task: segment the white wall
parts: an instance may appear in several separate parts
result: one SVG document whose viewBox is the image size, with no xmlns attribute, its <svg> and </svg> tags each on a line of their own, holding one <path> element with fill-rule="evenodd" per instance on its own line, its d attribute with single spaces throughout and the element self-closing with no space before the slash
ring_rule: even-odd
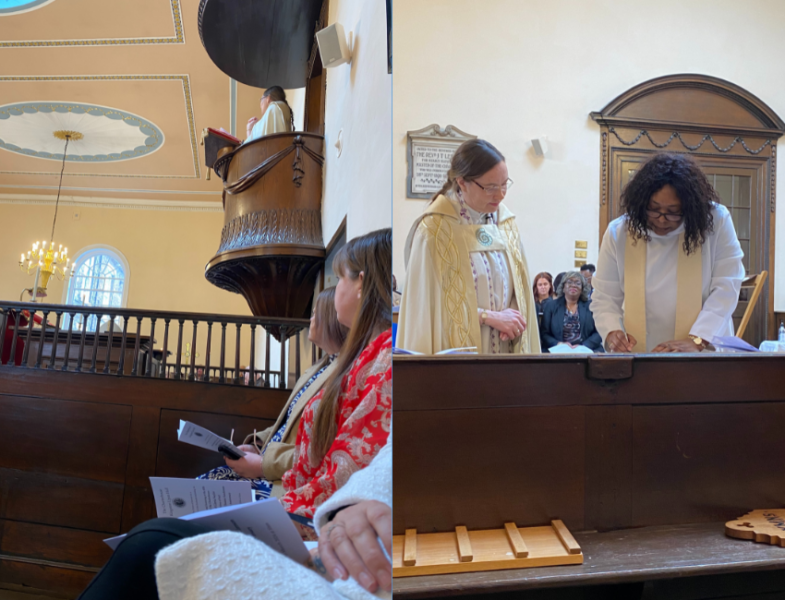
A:
<svg viewBox="0 0 785 600">
<path fill-rule="evenodd" d="M 631 2 L 627 0 L 485 0 L 395 0 L 394 7 L 393 167 L 394 271 L 403 281 L 403 246 L 412 221 L 425 209 L 426 201 L 406 199 L 406 132 L 432 124 L 452 125 L 493 142 L 506 156 L 511 178 L 516 182 L 506 201 L 518 218 L 531 272 L 546 270 L 555 274 L 572 266 L 574 240 L 589 240 L 588 262 L 596 263 L 599 246 L 599 127 L 588 116 L 634 85 L 655 77 L 680 73 L 699 73 L 729 80 L 756 95 L 785 118 L 785 38 L 781 34 L 785 21 L 785 1 L 773 0 L 660 0 L 656 2 Z M 778 210 L 775 310 L 785 311 L 785 210 Z M 534 158 L 529 139 L 546 133 L 551 152 L 543 159 Z M 785 182 L 785 161 L 779 160 L 778 179 Z"/>
<path fill-rule="evenodd" d="M 390 141 L 391 119 L 391 77 L 387 72 L 386 16 L 385 3 L 381 0 L 332 0 L 330 4 L 329 23 L 341 22 L 347 35 L 353 32 L 353 58 L 351 63 L 328 69 L 325 117 L 325 149 L 326 153 L 325 184 L 323 200 L 323 227 L 325 243 L 329 242 L 345 216 L 347 216 L 347 239 L 378 229 L 391 226 L 390 186 L 391 176 L 391 154 Z M 343 150 L 340 157 L 336 157 L 335 143 L 342 129 Z"/>
</svg>

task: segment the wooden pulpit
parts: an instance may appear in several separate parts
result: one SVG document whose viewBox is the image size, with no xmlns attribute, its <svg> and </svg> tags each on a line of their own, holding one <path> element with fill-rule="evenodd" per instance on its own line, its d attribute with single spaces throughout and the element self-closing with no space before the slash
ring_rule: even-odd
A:
<svg viewBox="0 0 785 600">
<path fill-rule="evenodd" d="M 218 251 L 206 266 L 206 278 L 219 288 L 244 295 L 253 314 L 259 316 L 289 318 L 309 318 L 317 277 L 323 266 L 325 255 L 321 226 L 321 206 L 323 153 L 323 137 L 303 132 L 293 132 L 269 135 L 234 148 L 228 147 L 218 151 L 218 157 L 212 166 L 224 184 L 224 208 L 225 220 Z M 279 339 L 280 331 L 270 330 Z"/>
</svg>

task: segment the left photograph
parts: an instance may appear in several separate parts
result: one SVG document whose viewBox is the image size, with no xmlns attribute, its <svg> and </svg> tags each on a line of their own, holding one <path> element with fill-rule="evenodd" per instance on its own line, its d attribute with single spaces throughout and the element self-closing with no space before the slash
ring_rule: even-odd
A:
<svg viewBox="0 0 785 600">
<path fill-rule="evenodd" d="M 392 448 L 391 11 L 390 0 L 113 0 L 110 12 L 100 0 L 0 0 L 0 423 L 0 600 L 96 599 L 391 598 Z"/>
</svg>

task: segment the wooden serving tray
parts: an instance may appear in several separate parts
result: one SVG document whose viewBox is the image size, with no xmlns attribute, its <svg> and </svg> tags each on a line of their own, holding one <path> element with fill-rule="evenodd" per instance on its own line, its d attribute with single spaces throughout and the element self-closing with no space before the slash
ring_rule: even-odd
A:
<svg viewBox="0 0 785 600">
<path fill-rule="evenodd" d="M 457 526 L 455 532 L 417 534 L 416 529 L 407 529 L 405 535 L 393 536 L 393 577 L 398 577 L 484 571 L 560 565 L 583 564 L 583 555 L 579 545 L 561 520 L 553 520 L 550 526 L 519 528 L 513 523 L 506 523 L 503 529 L 468 531 L 464 526 Z"/>
<path fill-rule="evenodd" d="M 736 520 L 727 522 L 725 526 L 726 536 L 785 547 L 785 509 L 779 509 L 771 509 L 755 510 L 748 513 Z"/>
</svg>

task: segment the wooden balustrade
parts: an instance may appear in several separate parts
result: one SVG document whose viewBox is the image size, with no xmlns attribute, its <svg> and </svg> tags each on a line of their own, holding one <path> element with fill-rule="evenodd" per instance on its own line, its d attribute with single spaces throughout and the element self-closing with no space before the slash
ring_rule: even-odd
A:
<svg viewBox="0 0 785 600">
<path fill-rule="evenodd" d="M 288 319 L 93 307 L 0 301 L 0 367 L 14 365 L 26 368 L 95 373 L 122 377 L 157 378 L 246 386 L 290 388 L 302 372 L 301 344 L 307 343 L 312 361 L 316 360 L 318 349 L 303 337 L 310 322 L 306 319 Z M 259 327 L 264 331 L 263 368 L 257 368 L 256 338 Z M 277 349 L 280 358 L 278 370 L 271 370 L 271 354 Z M 281 343 L 271 339 L 270 329 L 281 331 Z M 213 325 L 220 327 L 218 340 L 213 335 Z M 213 353 L 218 349 L 219 359 L 216 364 Z"/>
</svg>

